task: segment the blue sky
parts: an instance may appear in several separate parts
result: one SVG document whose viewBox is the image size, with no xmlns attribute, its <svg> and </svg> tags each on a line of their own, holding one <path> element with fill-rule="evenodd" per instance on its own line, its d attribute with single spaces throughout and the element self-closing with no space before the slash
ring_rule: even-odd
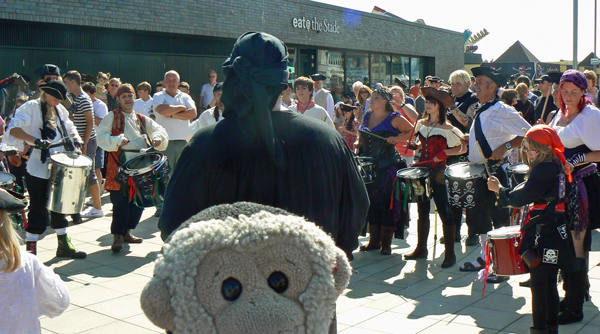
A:
<svg viewBox="0 0 600 334">
<path fill-rule="evenodd" d="M 565 60 L 573 60 L 573 0 L 503 0 L 502 2 L 485 0 L 459 0 L 447 1 L 431 0 L 427 1 L 413 0 L 379 0 L 373 1 L 359 0 L 318 0 L 316 1 L 343 7 L 370 12 L 375 5 L 409 21 L 423 19 L 427 25 L 462 32 L 468 28 L 474 33 L 486 28 L 490 34 L 479 42 L 477 53 L 481 53 L 484 60 L 496 59 L 508 48 L 518 40 L 542 62 Z M 594 0 L 579 0 L 578 49 L 577 57 L 580 62 L 594 49 Z M 600 53 L 600 32 L 597 43 L 597 53 Z"/>
</svg>

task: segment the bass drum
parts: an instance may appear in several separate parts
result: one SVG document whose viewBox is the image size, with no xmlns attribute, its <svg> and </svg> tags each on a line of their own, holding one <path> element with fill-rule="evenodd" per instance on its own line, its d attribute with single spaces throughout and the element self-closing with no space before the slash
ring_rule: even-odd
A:
<svg viewBox="0 0 600 334">
<path fill-rule="evenodd" d="M 76 214 L 81 212 L 85 201 L 85 197 L 87 189 L 87 179 L 92 167 L 92 161 L 89 157 L 73 152 L 60 152 L 53 154 L 50 158 L 50 186 L 48 192 L 48 196 L 47 207 L 50 211 L 63 214 Z"/>
</svg>

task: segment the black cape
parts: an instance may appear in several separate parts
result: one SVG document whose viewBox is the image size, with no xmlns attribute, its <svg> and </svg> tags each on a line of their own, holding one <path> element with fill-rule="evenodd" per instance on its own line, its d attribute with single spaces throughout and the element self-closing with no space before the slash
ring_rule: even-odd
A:
<svg viewBox="0 0 600 334">
<path fill-rule="evenodd" d="M 256 117 L 246 117 L 242 119 L 231 117 L 197 132 L 183 151 L 167 188 L 162 214 L 158 222 L 163 241 L 179 226 L 196 213 L 214 205 L 245 201 L 274 206 L 304 217 L 320 226 L 335 239 L 338 246 L 348 253 L 357 248 L 359 235 L 365 223 L 369 204 L 368 196 L 352 153 L 339 133 L 325 123 L 290 111 L 275 111 L 271 114 L 274 131 L 281 142 L 287 168 L 283 170 L 276 168 L 268 155 L 265 145 L 255 131 Z"/>
</svg>

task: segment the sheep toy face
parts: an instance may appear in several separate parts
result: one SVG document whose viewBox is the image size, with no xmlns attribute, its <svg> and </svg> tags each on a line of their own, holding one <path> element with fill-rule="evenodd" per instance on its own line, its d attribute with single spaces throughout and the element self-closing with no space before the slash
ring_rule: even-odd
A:
<svg viewBox="0 0 600 334">
<path fill-rule="evenodd" d="M 142 308 L 150 320 L 160 327 L 179 333 L 326 333 L 333 316 L 335 301 L 348 284 L 351 271 L 345 255 L 323 231 L 303 218 L 292 215 L 278 215 L 262 211 L 251 216 L 194 222 L 193 216 L 187 226 L 176 231 L 165 244 L 156 262 L 155 276 L 147 285 L 142 294 Z"/>
</svg>

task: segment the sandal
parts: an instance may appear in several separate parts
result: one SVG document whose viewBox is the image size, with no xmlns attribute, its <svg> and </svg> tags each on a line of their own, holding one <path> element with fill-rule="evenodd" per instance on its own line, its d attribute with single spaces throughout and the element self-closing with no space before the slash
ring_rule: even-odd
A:
<svg viewBox="0 0 600 334">
<path fill-rule="evenodd" d="M 496 283 L 500 283 L 509 279 L 509 276 L 507 276 L 497 275 L 492 273 L 488 275 L 487 282 L 490 283 L 494 284 Z"/>
<path fill-rule="evenodd" d="M 474 266 L 471 262 L 467 262 L 462 265 L 459 269 L 460 271 L 467 272 L 477 272 L 485 268 L 486 264 L 486 262 L 480 257 L 479 257 L 475 260 L 481 265 L 479 266 Z"/>
</svg>

